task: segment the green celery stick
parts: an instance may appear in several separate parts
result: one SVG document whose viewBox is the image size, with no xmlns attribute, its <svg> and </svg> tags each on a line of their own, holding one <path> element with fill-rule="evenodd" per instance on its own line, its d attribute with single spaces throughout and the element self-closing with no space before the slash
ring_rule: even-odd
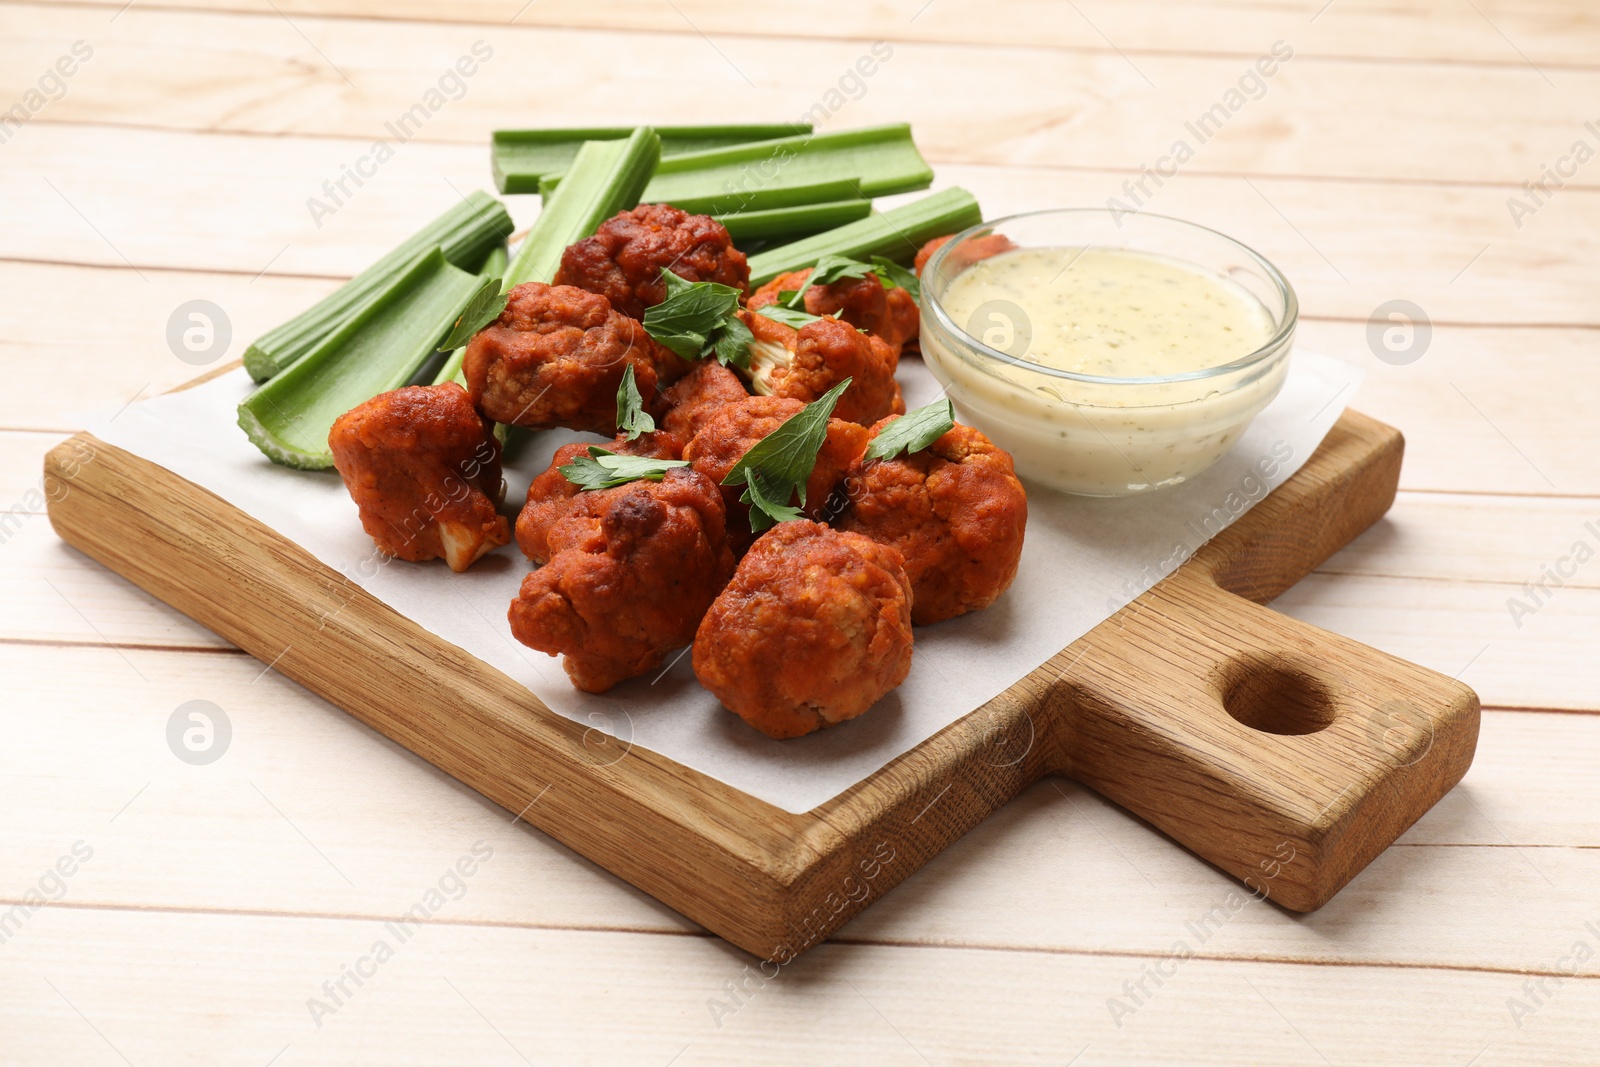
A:
<svg viewBox="0 0 1600 1067">
<path fill-rule="evenodd" d="M 500 130 L 493 133 L 492 168 L 498 190 L 507 194 L 539 192 L 541 178 L 568 170 L 584 141 L 625 139 L 633 133 L 634 126 L 575 129 Z M 663 158 L 733 145 L 810 133 L 812 126 L 803 122 L 749 125 L 668 126 L 657 128 Z"/>
<path fill-rule="evenodd" d="M 809 186 L 850 176 L 859 177 L 860 197 L 871 198 L 927 188 L 934 174 L 913 143 L 909 125 L 904 123 L 778 139 L 677 156 L 663 161 L 640 199 L 646 202 L 678 203 L 699 198 L 736 196 L 746 198 L 741 210 L 757 210 L 789 204 L 760 202 L 760 198 L 771 190 Z"/>
<path fill-rule="evenodd" d="M 454 350 L 449 358 L 440 369 L 432 384 L 437 385 L 450 381 L 454 381 L 466 388 L 466 382 L 462 368 L 465 345 Z M 488 258 L 477 274 L 480 279 L 503 278 L 508 264 L 508 254 L 505 246 L 501 245 L 491 251 Z"/>
<path fill-rule="evenodd" d="M 958 232 L 983 221 L 980 206 L 970 192 L 954 186 L 906 204 L 813 236 L 750 256 L 751 287 L 762 285 L 780 274 L 814 265 L 823 255 L 834 254 L 860 260 L 879 254 L 900 262 L 910 262 L 921 244 L 934 237 Z"/>
<path fill-rule="evenodd" d="M 872 202 L 864 198 L 721 215 L 717 217 L 735 240 L 795 238 L 834 228 L 867 217 L 872 211 Z"/>
<path fill-rule="evenodd" d="M 593 233 L 603 221 L 619 212 L 636 206 L 660 159 L 660 138 L 651 127 L 637 127 L 626 139 L 585 142 L 561 186 L 544 203 L 541 211 L 508 268 L 503 282 L 506 290 L 528 281 L 551 282 L 567 246 Z"/>
<path fill-rule="evenodd" d="M 720 215 L 798 207 L 820 203 L 864 199 L 859 178 L 844 178 L 801 184 L 767 186 L 758 190 L 700 196 L 678 197 L 668 201 L 682 210 L 695 214 Z"/>
<path fill-rule="evenodd" d="M 302 469 L 325 469 L 333 465 L 327 437 L 336 418 L 376 395 L 406 385 L 456 321 L 481 279 L 450 264 L 437 246 L 412 262 L 389 286 L 303 358 L 260 387 L 238 406 L 239 423 L 250 439 L 274 462 Z"/>
<path fill-rule="evenodd" d="M 511 219 L 500 201 L 480 191 L 475 191 L 366 269 L 307 310 L 258 338 L 243 355 L 245 367 L 255 381 L 265 381 L 305 356 L 372 299 L 388 289 L 400 273 L 431 248 L 440 247 L 449 263 L 468 271 L 477 269 L 492 246 L 501 243 L 512 231 Z"/>
</svg>

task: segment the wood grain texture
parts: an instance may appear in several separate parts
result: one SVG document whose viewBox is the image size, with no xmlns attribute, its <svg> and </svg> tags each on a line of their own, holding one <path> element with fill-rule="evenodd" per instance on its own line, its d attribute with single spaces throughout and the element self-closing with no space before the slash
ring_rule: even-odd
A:
<svg viewBox="0 0 1600 1067">
<path fill-rule="evenodd" d="M 1460 779 L 1470 762 L 1477 731 L 1477 699 L 1466 687 L 1251 606 L 1229 589 L 1265 600 L 1288 587 L 1378 518 L 1392 502 L 1402 452 L 1398 433 L 1349 413 L 1301 471 L 1168 579 L 1004 694 L 845 793 L 804 816 L 782 812 L 652 753 L 627 748 L 548 711 L 526 690 L 388 609 L 275 533 L 153 464 L 81 435 L 49 453 L 46 473 L 71 486 L 51 507 L 51 522 L 64 539 L 572 847 L 719 934 L 765 959 L 783 959 L 810 948 L 1042 774 L 1071 774 L 1153 823 L 1265 896 L 1302 911 L 1320 906 Z M 1286 708 L 1307 685 L 1316 690 L 1310 705 Z M 1241 680 L 1264 677 L 1274 684 L 1241 694 Z M 1289 721 L 1296 714 L 1315 716 L 1323 730 Z M 373 684 L 372 660 L 383 661 L 382 685 Z"/>
<path fill-rule="evenodd" d="M 6 166 L 0 169 L 0 193 L 13 208 L 0 239 L 0 259 L 203 272 L 240 273 L 246 285 L 259 274 L 342 278 L 356 273 L 470 189 L 491 186 L 485 145 L 411 142 L 332 216 L 313 219 L 306 202 L 371 139 L 245 135 L 39 123 L 32 123 L 5 145 Z M 1505 188 L 1440 184 L 1391 184 L 1197 173 L 1186 169 L 1146 200 L 1147 209 L 1218 228 L 1261 252 L 1293 279 L 1305 317 L 1353 319 L 1362 330 L 1378 305 L 1398 296 L 1417 302 L 1434 323 L 1595 327 L 1600 319 L 1593 293 L 1600 282 L 1600 191 L 1568 187 L 1519 228 L 1508 215 Z M 1087 164 L 1079 153 L 1073 167 L 939 162 L 937 186 L 962 185 L 976 192 L 988 217 L 1049 207 L 1104 205 L 1137 172 L 1108 163 Z M 77 164 L 88 153 L 117 159 L 119 181 L 114 187 L 96 181 Z M 511 210 L 519 226 L 528 224 L 536 207 L 526 198 L 512 198 Z M 1518 349 L 1537 352 L 1541 344 L 1530 340 Z M 1437 362 L 1441 349 L 1411 369 Z"/>
<path fill-rule="evenodd" d="M 648 31 L 670 39 L 695 32 L 795 39 L 886 39 L 964 46 L 1061 50 L 1065 53 L 1164 54 L 1256 57 L 1247 46 L 1259 39 L 1290 38 L 1304 57 L 1395 60 L 1520 68 L 1532 75 L 1533 67 L 1594 67 L 1596 57 L 1584 45 L 1600 26 L 1593 12 L 1570 4 L 1477 0 L 1473 5 L 1397 3 L 1392 0 L 1342 0 L 1330 7 L 1321 0 L 1206 0 L 1183 3 L 1161 0 L 1085 0 L 1068 5 L 1050 0 L 988 0 L 981 19 L 960 3 L 906 4 L 876 0 L 831 9 L 824 26 L 811 9 L 775 6 L 753 21 L 747 5 L 736 0 L 675 0 L 671 7 L 646 0 L 600 0 L 580 5 L 527 5 L 524 0 L 465 0 L 445 6 L 422 0 L 167 0 L 166 6 L 197 10 L 412 21 Z M 84 0 L 49 0 L 82 7 Z M 1027 27 L 1027 38 L 1018 40 L 1017 26 Z"/>
<path fill-rule="evenodd" d="M 1600 53 L 1589 0 L 891 0 L 762 7 L 722 0 L 617 0 L 523 6 L 522 0 L 160 0 L 157 9 L 207 7 L 217 18 L 159 21 L 202 47 L 204 80 L 172 68 L 189 57 L 127 21 L 147 5 L 64 0 L 61 11 L 8 3 L 0 39 L 6 105 L 78 36 L 94 43 L 112 76 L 93 83 L 94 63 L 0 152 L 6 226 L 0 228 L 1 427 L 76 431 L 89 411 L 163 389 L 195 372 L 168 354 L 160 330 L 178 300 L 206 296 L 262 326 L 285 318 L 395 243 L 407 220 L 486 180 L 479 130 L 452 145 L 412 144 L 356 202 L 315 230 L 302 201 L 370 138 L 366 117 L 409 107 L 427 70 L 359 68 L 353 93 L 314 48 L 345 67 L 349 42 L 414 44 L 494 35 L 496 22 L 583 29 L 582 41 L 617 54 L 661 122 L 772 118 L 693 27 L 735 58 L 758 54 L 808 86 L 828 72 L 789 72 L 783 57 L 857 53 L 873 37 L 932 47 L 976 83 L 1009 84 L 1018 53 L 1099 72 L 1122 52 L 1170 91 L 1204 95 L 1276 38 L 1291 41 L 1318 89 L 1360 108 L 1328 127 L 1338 137 L 1360 122 L 1385 172 L 1422 178 L 1285 180 L 1285 167 L 1330 159 L 1317 106 L 1218 142 L 1238 175 L 1206 173 L 1223 158 L 1203 155 L 1161 191 L 1155 210 L 1197 218 L 1241 236 L 1290 271 L 1302 296 L 1304 343 L 1369 368 L 1356 407 L 1407 432 L 1401 497 L 1390 515 L 1274 603 L 1276 610 L 1463 679 L 1496 704 L 1564 711 L 1489 711 L 1468 777 L 1328 905 L 1312 915 L 1248 906 L 1133 1017 L 1114 1021 L 1106 1005 L 1235 888 L 1231 878 L 1073 781 L 1048 777 L 1025 791 L 726 1018 L 707 1010 L 755 962 L 243 653 L 132 647 L 210 633 L 52 537 L 42 516 L 0 550 L 0 675 L 7 679 L 0 778 L 0 915 L 80 835 L 97 856 L 0 954 L 0 1056 L 9 1064 L 326 1064 L 719 1063 L 1304 1065 L 1401 1063 L 1423 1067 L 1589 1064 L 1600 977 L 1563 978 L 1529 1018 L 1507 1008 L 1597 923 L 1600 599 L 1590 565 L 1517 630 L 1505 599 L 1562 554 L 1600 491 L 1596 293 L 1600 199 L 1571 185 L 1517 229 L 1505 200 L 1584 133 L 1562 129 Z M 1072 123 L 1044 136 L 1067 157 L 1060 167 L 937 164 L 941 179 L 970 185 L 992 209 L 1102 201 L 1168 138 L 1143 120 L 1158 97 L 1125 67 L 1134 90 L 1044 101 L 1053 110 L 1102 106 L 1109 118 L 1079 139 Z M 478 838 L 495 843 L 495 862 L 336 1017 L 317 1029 L 304 1005 Z M 202 696 L 233 714 L 236 743 L 222 762 L 198 769 L 175 761 L 159 734 L 176 704 Z M 1373 306 L 1394 296 L 1417 300 L 1434 320 L 1433 348 L 1409 367 L 1372 359 L 1364 331 Z M 939 121 L 954 83 L 920 75 L 872 86 L 883 115 Z M 0 433 L 5 503 L 37 484 L 49 437 Z M 617 73 L 601 61 L 561 88 L 562 116 Z M 43 180 L 49 178 L 151 279 L 146 283 Z M 505 102 L 515 116 L 550 113 L 551 101 L 524 89 Z M 1525 127 L 1489 97 L 1514 84 Z M 1482 111 L 1500 136 L 1462 137 Z M 1463 176 L 1510 172 L 1510 185 L 1474 185 Z M 988 94 L 1009 119 L 1032 103 Z M 86 618 L 66 607 L 43 579 L 70 590 Z M 116 180 L 100 180 L 84 161 L 110 159 Z M 1212 62 L 1149 65 L 1151 52 Z M 1374 80 L 1374 60 L 1410 69 Z"/>
<path fill-rule="evenodd" d="M 46 910 L 6 954 L 17 963 L 0 971 L 0 1026 L 7 1028 L 8 1052 L 24 1063 L 121 1064 L 106 1042 L 137 1066 L 212 1067 L 219 1063 L 383 1064 L 392 1067 L 607 1062 L 687 1067 L 779 1061 L 908 1067 L 936 1064 L 1126 1064 L 1197 1067 L 1405 1064 L 1409 1067 L 1461 1067 L 1477 1056 L 1480 1064 L 1583 1065 L 1592 1059 L 1594 1015 L 1600 1011 L 1600 979 L 1569 978 L 1523 1030 L 1508 1022 L 1506 1000 L 1522 994 L 1524 975 L 1480 970 L 1324 966 L 1188 959 L 1130 1015 L 1114 1019 L 1106 1005 L 1125 988 L 1171 951 L 1009 952 L 943 947 L 825 944 L 764 981 L 743 955 L 705 938 L 558 930 L 507 930 L 466 924 L 429 926 L 406 943 L 318 1029 L 311 1024 L 305 1002 L 388 933 L 379 921 L 62 909 Z M 1584 934 L 1583 920 L 1574 916 L 1570 936 Z M 95 946 L 88 966 L 77 946 Z"/>
<path fill-rule="evenodd" d="M 932 162 L 1153 167 L 1182 138 L 1196 151 L 1183 168 L 1212 173 L 1437 181 L 1439 154 L 1454 160 L 1450 182 L 1495 182 L 1500 199 L 1570 148 L 1593 115 L 1588 104 L 1600 90 L 1600 69 L 1567 68 L 1546 76 L 1526 64 L 1465 66 L 1287 60 L 1269 79 L 1241 82 L 1274 47 L 1288 51 L 1315 26 L 1296 20 L 1260 24 L 1238 37 L 1234 55 L 1152 53 L 1135 58 L 1106 44 L 1077 54 L 1014 45 L 998 49 L 890 38 L 891 53 L 866 80 L 854 69 L 872 42 L 833 36 L 773 37 L 745 18 L 723 34 L 663 7 L 654 18 L 679 20 L 674 35 L 501 24 L 452 25 L 305 16 L 292 21 L 263 5 L 262 15 L 174 11 L 134 4 L 105 32 L 113 6 L 85 8 L 20 5 L 0 6 L 0 92 L 13 98 L 75 38 L 93 39 L 97 52 L 50 114 L 56 121 L 82 118 L 186 128 L 342 135 L 370 143 L 479 40 L 495 54 L 427 123 L 423 137 L 481 145 L 496 126 L 571 125 L 570 86 L 584 84 L 583 121 L 608 126 L 658 114 L 718 114 L 722 121 L 794 119 L 809 114 L 837 127 L 910 120 Z M 1196 134 L 1202 114 L 1220 104 L 1223 124 Z M 1371 136 L 1377 115 L 1384 116 L 1386 137 Z M 1598 180 L 1582 173 L 1572 180 L 1593 190 Z M 247 52 L 235 44 L 241 32 L 253 41 Z"/>
</svg>

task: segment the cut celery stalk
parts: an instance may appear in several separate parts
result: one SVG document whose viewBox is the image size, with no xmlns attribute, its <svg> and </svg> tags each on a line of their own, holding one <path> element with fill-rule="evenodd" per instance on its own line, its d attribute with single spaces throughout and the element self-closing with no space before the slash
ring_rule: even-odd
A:
<svg viewBox="0 0 1600 1067">
<path fill-rule="evenodd" d="M 407 384 L 455 322 L 482 279 L 450 264 L 437 246 L 411 263 L 389 286 L 303 358 L 260 387 L 238 406 L 239 423 L 249 438 L 274 462 L 301 469 L 326 469 L 334 463 L 327 440 L 332 425 L 339 416 L 372 397 Z"/>
<path fill-rule="evenodd" d="M 810 186 L 851 176 L 859 178 L 860 197 L 869 198 L 919 190 L 930 185 L 934 173 L 915 147 L 908 124 L 896 124 L 784 138 L 676 156 L 663 162 L 640 198 L 646 202 L 680 203 L 705 198 L 743 196 L 749 201 L 740 210 L 757 210 L 789 204 L 758 202 L 770 190 Z"/>
<path fill-rule="evenodd" d="M 243 358 L 247 371 L 255 381 L 265 381 L 308 354 L 366 304 L 391 286 L 398 275 L 431 248 L 440 247 L 447 262 L 465 270 L 477 270 L 492 246 L 503 242 L 512 231 L 512 222 L 502 203 L 485 193 L 476 190 L 390 252 L 301 314 L 260 336 L 246 351 Z"/>
<path fill-rule="evenodd" d="M 435 377 L 432 384 L 438 385 L 452 380 L 466 388 L 466 382 L 462 366 L 464 357 L 465 345 L 454 350 Z M 508 254 L 505 246 L 501 245 L 492 250 L 478 274 L 480 280 L 490 278 L 503 279 L 508 263 Z"/>
<path fill-rule="evenodd" d="M 717 217 L 735 240 L 797 238 L 837 227 L 867 217 L 872 211 L 872 201 L 864 199 L 855 199 L 722 215 Z"/>
<path fill-rule="evenodd" d="M 820 203 L 864 199 L 859 178 L 845 178 L 801 184 L 768 186 L 760 189 L 703 196 L 679 197 L 667 202 L 693 214 L 722 215 L 798 207 Z"/>
<path fill-rule="evenodd" d="M 528 281 L 551 282 L 566 246 L 593 233 L 603 221 L 620 211 L 634 208 L 660 159 L 660 138 L 651 127 L 638 127 L 626 139 L 585 142 L 561 186 L 549 197 L 509 266 L 503 282 L 506 290 Z"/>
<path fill-rule="evenodd" d="M 822 233 L 751 256 L 749 260 L 751 287 L 759 286 L 783 273 L 812 266 L 824 255 L 833 254 L 866 261 L 871 255 L 882 255 L 900 262 L 910 262 L 921 244 L 934 237 L 958 232 L 982 222 L 981 208 L 972 194 L 956 186 Z"/>
<path fill-rule="evenodd" d="M 608 127 L 604 128 L 566 129 L 499 130 L 493 133 L 492 168 L 498 191 L 508 194 L 539 192 L 541 179 L 568 170 L 584 141 L 625 139 L 633 133 L 634 127 Z M 781 138 L 810 133 L 812 126 L 803 122 L 773 124 L 741 125 L 675 126 L 655 127 L 661 141 L 662 158 L 751 142 Z"/>
</svg>

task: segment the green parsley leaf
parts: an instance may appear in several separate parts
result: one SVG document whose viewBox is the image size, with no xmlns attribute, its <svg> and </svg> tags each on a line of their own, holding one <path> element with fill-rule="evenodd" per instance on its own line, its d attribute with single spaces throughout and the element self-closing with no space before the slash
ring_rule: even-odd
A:
<svg viewBox="0 0 1600 1067">
<path fill-rule="evenodd" d="M 689 466 L 688 461 L 655 459 L 650 457 L 618 455 L 597 446 L 589 446 L 588 456 L 580 456 L 557 469 L 567 480 L 582 490 L 595 490 L 609 488 L 640 480 L 661 481 L 666 471 L 674 468 Z"/>
<path fill-rule="evenodd" d="M 947 397 L 908 413 L 888 424 L 870 443 L 865 454 L 868 459 L 885 460 L 895 457 L 903 451 L 909 454 L 926 449 L 954 426 L 953 406 Z"/>
<path fill-rule="evenodd" d="M 738 289 L 716 283 L 704 282 L 690 283 L 663 267 L 661 275 L 668 294 L 663 302 L 647 310 L 643 322 L 646 331 L 659 342 L 683 358 L 692 360 L 713 354 L 724 364 L 744 365 L 747 360 L 748 330 L 736 315 L 741 294 Z"/>
<path fill-rule="evenodd" d="M 814 468 L 819 451 L 826 438 L 829 418 L 839 398 L 852 382 L 848 377 L 817 400 L 808 404 L 747 451 L 723 480 L 724 485 L 747 485 L 747 492 L 740 498 L 752 507 L 750 519 L 752 532 L 760 532 L 774 524 L 799 517 L 799 512 L 786 504 L 792 495 L 797 495 L 802 505 L 806 503 L 806 483 Z"/>
<path fill-rule="evenodd" d="M 871 258 L 876 272 L 887 289 L 897 287 L 906 290 L 920 306 L 921 297 L 920 280 L 914 272 L 881 255 L 876 255 Z"/>
<path fill-rule="evenodd" d="M 631 441 L 656 428 L 653 418 L 643 409 L 642 397 L 636 385 L 634 368 L 631 363 L 626 365 L 617 392 L 617 410 L 616 419 L 618 430 L 626 432 L 626 440 Z"/>
<path fill-rule="evenodd" d="M 812 322 L 818 321 L 820 316 L 812 315 L 802 310 L 797 310 L 786 307 L 780 303 L 766 305 L 758 309 L 756 313 L 797 330 Z"/>
<path fill-rule="evenodd" d="M 802 290 L 787 302 L 787 306 L 794 308 L 803 308 L 803 292 L 815 286 L 825 286 L 841 280 L 864 277 L 875 272 L 873 265 L 841 255 L 829 254 L 820 258 L 811 271 Z"/>
<path fill-rule="evenodd" d="M 501 278 L 485 278 L 472 296 L 463 312 L 446 338 L 438 347 L 437 351 L 452 351 L 467 344 L 477 332 L 496 321 L 505 310 L 510 292 L 501 292 Z"/>
<path fill-rule="evenodd" d="M 727 319 L 721 328 L 714 333 L 712 339 L 713 350 L 719 362 L 726 366 L 731 364 L 742 369 L 748 369 L 750 361 L 749 347 L 754 341 L 754 336 L 743 320 L 735 316 Z"/>
<path fill-rule="evenodd" d="M 803 518 L 802 510 L 784 503 L 790 497 L 779 487 L 770 486 L 766 475 L 758 470 L 752 472 L 747 481 L 745 491 L 741 496 L 741 501 L 751 506 L 750 519 L 752 532 L 760 533 L 779 522 L 790 521 Z"/>
<path fill-rule="evenodd" d="M 873 255 L 869 264 L 843 256 L 831 254 L 821 258 L 808 276 L 805 285 L 798 291 L 786 290 L 779 292 L 779 304 L 787 308 L 804 310 L 804 293 L 814 286 L 824 286 L 847 278 L 861 278 L 874 273 L 886 289 L 905 288 L 919 305 L 921 300 L 920 282 L 916 274 L 883 255 Z"/>
</svg>

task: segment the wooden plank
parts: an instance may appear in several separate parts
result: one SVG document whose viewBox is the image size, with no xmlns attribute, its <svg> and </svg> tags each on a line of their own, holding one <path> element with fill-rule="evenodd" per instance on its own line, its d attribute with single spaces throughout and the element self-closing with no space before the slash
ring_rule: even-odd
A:
<svg viewBox="0 0 1600 1067">
<path fill-rule="evenodd" d="M 13 609 L 0 624 L 0 636 L 7 640 L 30 642 L 59 642 L 231 650 L 233 645 L 60 541 L 43 514 L 20 516 L 0 515 L 0 598 Z"/>
<path fill-rule="evenodd" d="M 1507 603 L 1514 599 L 1525 604 L 1534 602 L 1519 587 L 1476 583 L 1432 583 L 1393 579 L 1314 575 L 1273 603 L 1276 608 L 1302 621 L 1340 633 L 1472 684 L 1487 705 L 1582 710 L 1600 709 L 1600 682 L 1592 668 L 1592 650 L 1600 636 L 1600 592 L 1587 588 L 1556 589 L 1533 614 L 1514 613 Z"/>
<path fill-rule="evenodd" d="M 1481 64 L 1530 69 L 1528 65 L 1594 67 L 1592 43 L 1600 28 L 1591 10 L 1569 3 L 1531 4 L 1484 0 L 1473 9 L 1439 2 L 1398 6 L 1385 0 L 1343 0 L 1329 8 L 1317 0 L 1285 3 L 1268 0 L 1208 0 L 1186 4 L 1085 0 L 1071 8 L 1045 0 L 992 0 L 983 19 L 971 19 L 960 5 L 852 4 L 829 9 L 824 30 L 814 11 L 776 6 L 753 23 L 746 5 L 725 0 L 677 0 L 677 11 L 642 0 L 603 0 L 583 5 L 527 5 L 521 0 L 477 0 L 441 5 L 424 0 L 283 0 L 275 6 L 288 15 L 431 21 L 641 31 L 677 36 L 694 33 L 900 41 L 1090 52 L 1213 54 L 1255 58 L 1247 43 L 1281 38 L 1294 41 L 1298 55 Z M 166 6 L 211 11 L 272 13 L 265 0 L 177 0 Z M 1026 42 L 1018 42 L 1018 27 L 1026 27 Z"/>
<path fill-rule="evenodd" d="M 583 85 L 584 121 L 603 125 L 637 121 L 644 113 L 672 115 L 679 121 L 782 120 L 813 113 L 842 126 L 909 120 L 935 162 L 1062 164 L 1132 169 L 1155 164 L 1183 138 L 1197 154 L 1182 165 L 1198 172 L 1400 180 L 1498 183 L 1496 203 L 1570 149 L 1593 116 L 1586 105 L 1600 93 L 1600 70 L 1566 68 L 1556 82 L 1528 67 L 1289 61 L 1268 80 L 1237 86 L 1277 39 L 1265 26 L 1244 36 L 1252 57 L 1149 54 L 1135 60 L 1109 49 L 1063 57 L 1059 51 L 900 42 L 853 100 L 838 88 L 871 46 L 862 41 L 684 33 L 664 39 L 652 33 L 427 24 L 174 11 L 133 5 L 106 36 L 107 9 L 17 5 L 0 8 L 0 92 L 17 98 L 74 38 L 97 39 L 96 55 L 50 112 L 51 119 L 378 137 L 480 38 L 500 52 L 426 119 L 425 136 L 480 145 L 494 126 L 571 124 L 571 86 Z M 1222 119 L 1207 130 L 1187 129 L 1215 104 Z M 1383 115 L 1383 137 L 1373 137 L 1374 115 Z M 1578 175 L 1574 180 L 1595 189 L 1600 179 Z"/>
<path fill-rule="evenodd" d="M 363 142 L 312 138 L 265 138 L 39 124 L 6 144 L 7 166 L 0 174 L 0 190 L 16 208 L 0 241 L 0 258 L 181 269 L 346 277 L 367 265 L 470 188 L 488 187 L 487 151 L 480 145 L 409 144 L 319 229 L 305 204 Z M 1600 193 L 1570 188 L 1518 231 L 1505 215 L 1503 190 L 1251 179 L 1182 174 L 1149 200 L 1151 210 L 1185 217 L 1235 236 L 1277 263 L 1297 287 L 1304 315 L 1367 321 L 1379 305 L 1398 296 L 1417 302 L 1434 322 L 1600 325 L 1593 294 L 1600 276 Z M 1103 205 L 1128 176 L 1117 172 L 945 164 L 937 168 L 941 185 L 962 184 L 977 193 L 989 218 L 1050 205 Z M 74 162 L 89 153 L 110 155 L 120 163 L 116 187 L 88 180 Z M 514 201 L 513 214 L 526 224 L 534 205 Z"/>
<path fill-rule="evenodd" d="M 0 262 L 0 285 L 8 294 L 10 309 L 28 311 L 10 316 L 0 340 L 0 357 L 14 383 L 0 399 L 0 427 L 65 432 L 81 427 L 93 414 L 111 415 L 130 401 L 168 391 L 208 369 L 238 358 L 254 337 L 313 303 L 337 284 L 335 280 L 244 274 L 125 269 Z M 213 359 L 210 364 L 187 362 L 168 343 L 168 324 L 193 300 L 207 300 L 221 309 L 232 338 L 224 351 L 192 353 L 181 343 L 181 329 L 194 323 L 180 320 L 180 350 L 194 359 Z M 83 315 L 84 300 L 92 298 L 98 314 Z M 36 480 L 42 468 L 34 462 L 30 476 Z"/>
<path fill-rule="evenodd" d="M 1373 1063 L 1582 1063 L 1592 1048 L 1592 1018 L 1600 1008 L 1600 981 L 1568 978 L 1517 1029 L 1506 999 L 1525 996 L 1521 974 L 1451 970 L 1291 966 L 1189 959 L 1161 966 L 1170 975 L 1134 1008 L 1114 1017 L 1108 1003 L 1158 961 L 1151 957 L 827 946 L 763 981 L 748 958 L 703 939 L 438 925 L 424 928 L 374 966 L 374 943 L 399 941 L 379 923 L 53 909 L 42 911 L 7 949 L 8 966 L 0 972 L 0 1011 L 12 1060 L 22 1064 L 117 1062 L 199 1065 L 228 1061 L 324 1064 L 543 1063 L 864 1063 L 916 1067 L 932 1063 L 1127 1063 L 1183 1065 Z M 306 1001 L 362 959 L 370 976 L 316 1026 Z M 1580 912 L 1565 935 L 1537 956 L 1553 959 L 1588 935 Z M 1507 937 L 1505 927 L 1488 921 L 1484 937 Z"/>
<path fill-rule="evenodd" d="M 63 433 L 54 431 L 38 432 L 0 431 L 0 511 L 15 514 L 41 515 L 45 512 L 44 499 L 45 487 L 42 476 L 44 455 L 63 439 Z"/>
<path fill-rule="evenodd" d="M 1402 487 L 1474 492 L 1581 495 L 1600 493 L 1600 472 L 1592 462 L 1588 433 L 1593 421 L 1582 415 L 1600 405 L 1600 331 L 1560 329 L 1434 328 L 1428 345 L 1415 362 L 1397 366 L 1377 358 L 1369 344 L 1367 319 L 1350 322 L 1305 322 L 1299 336 L 1307 346 L 1364 366 L 1369 373 L 1353 402 L 1403 427 L 1409 441 Z M 1491 314 L 1506 305 L 1497 300 L 1483 309 Z M 1419 302 L 1432 307 L 1426 295 Z"/>
<path fill-rule="evenodd" d="M 1563 588 L 1594 589 L 1600 586 L 1600 572 L 1576 565 L 1575 543 L 1586 539 L 1591 551 L 1600 550 L 1600 537 L 1587 527 L 1592 522 L 1600 528 L 1600 504 L 1593 500 L 1544 497 L 1504 497 L 1441 493 L 1401 492 L 1390 514 L 1319 568 L 1319 574 L 1505 584 L 1504 594 L 1520 593 L 1521 584 L 1541 578 L 1544 569 L 1560 564 L 1571 576 L 1562 578 Z M 1405 598 L 1414 601 L 1427 600 L 1420 582 Z"/>
</svg>

